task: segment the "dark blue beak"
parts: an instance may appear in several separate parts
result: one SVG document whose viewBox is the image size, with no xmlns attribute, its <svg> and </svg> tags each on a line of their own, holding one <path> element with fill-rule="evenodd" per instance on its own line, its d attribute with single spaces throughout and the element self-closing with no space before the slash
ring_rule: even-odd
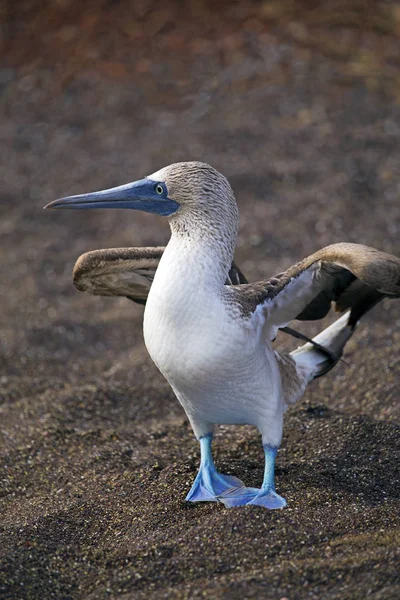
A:
<svg viewBox="0 0 400 600">
<path fill-rule="evenodd" d="M 176 212 L 181 205 L 168 197 L 168 191 L 164 182 L 157 182 L 146 178 L 141 180 L 113 188 L 96 192 L 66 197 L 53 201 L 43 208 L 78 209 L 107 208 L 118 208 L 139 210 L 164 216 L 168 216 Z"/>
</svg>

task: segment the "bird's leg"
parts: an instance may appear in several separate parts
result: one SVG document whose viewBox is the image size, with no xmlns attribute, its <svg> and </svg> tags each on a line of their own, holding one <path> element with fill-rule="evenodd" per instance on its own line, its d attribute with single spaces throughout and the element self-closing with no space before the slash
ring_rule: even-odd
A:
<svg viewBox="0 0 400 600">
<path fill-rule="evenodd" d="M 199 438 L 200 443 L 201 459 L 199 471 L 189 493 L 185 500 L 194 502 L 201 501 L 219 501 L 219 495 L 244 487 L 243 482 L 237 478 L 233 476 L 222 475 L 217 471 L 213 461 L 211 448 L 213 435 L 211 433 Z"/>
<path fill-rule="evenodd" d="M 277 448 L 266 444 L 263 445 L 265 457 L 265 465 L 263 482 L 260 489 L 254 488 L 244 487 L 234 490 L 225 492 L 219 499 L 225 506 L 230 507 L 245 505 L 259 505 L 271 509 L 283 508 L 286 504 L 285 500 L 275 492 L 274 479 L 274 472 L 275 460 L 277 452 Z"/>
<path fill-rule="evenodd" d="M 276 493 L 274 482 L 274 475 L 275 461 L 277 452 L 277 448 L 266 444 L 263 445 L 265 457 L 265 463 L 264 476 L 262 486 L 257 495 L 248 502 L 249 505 L 259 505 L 271 509 L 280 509 L 286 507 L 286 500 Z"/>
</svg>

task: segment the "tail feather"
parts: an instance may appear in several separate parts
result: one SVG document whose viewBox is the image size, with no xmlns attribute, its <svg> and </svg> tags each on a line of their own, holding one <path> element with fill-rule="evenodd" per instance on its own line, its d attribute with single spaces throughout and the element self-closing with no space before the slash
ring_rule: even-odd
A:
<svg viewBox="0 0 400 600">
<path fill-rule="evenodd" d="M 291 352 L 290 355 L 294 360 L 297 368 L 305 373 L 309 381 L 324 375 L 328 372 L 335 366 L 342 356 L 344 347 L 353 334 L 356 326 L 351 323 L 350 318 L 350 310 L 311 340 L 315 343 L 308 343 Z"/>
</svg>

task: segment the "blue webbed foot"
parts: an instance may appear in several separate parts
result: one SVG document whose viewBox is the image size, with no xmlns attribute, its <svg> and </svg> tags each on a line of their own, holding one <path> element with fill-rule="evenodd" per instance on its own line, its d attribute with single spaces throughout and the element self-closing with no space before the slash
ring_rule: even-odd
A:
<svg viewBox="0 0 400 600">
<path fill-rule="evenodd" d="M 187 496 L 186 501 L 196 502 L 201 501 L 219 501 L 220 494 L 228 493 L 235 489 L 244 487 L 244 483 L 239 479 L 233 476 L 223 475 L 219 473 L 216 469 L 213 461 L 211 452 L 212 434 L 208 434 L 200 438 L 201 459 L 200 468 L 192 487 Z"/>
<path fill-rule="evenodd" d="M 275 490 L 270 488 L 271 489 L 261 489 L 257 495 L 250 500 L 247 504 L 250 505 L 255 505 L 262 506 L 271 510 L 276 509 L 281 509 L 285 507 L 287 503 L 285 499 L 275 492 Z"/>
<path fill-rule="evenodd" d="M 277 448 L 266 444 L 264 445 L 265 461 L 265 466 L 263 484 L 261 489 L 242 487 L 235 490 L 230 490 L 221 495 L 219 499 L 225 506 L 230 507 L 246 505 L 258 505 L 270 509 L 283 509 L 286 505 L 286 501 L 275 492 L 274 481 L 274 468 Z"/>
<path fill-rule="evenodd" d="M 212 434 L 208 434 L 200 438 L 201 461 L 200 468 L 192 487 L 187 496 L 186 501 L 196 502 L 203 501 L 221 501 L 227 508 L 245 505 L 258 505 L 270 509 L 280 509 L 286 507 L 286 501 L 274 491 L 274 467 L 277 448 L 266 444 L 264 445 L 265 461 L 264 479 L 261 489 L 246 487 L 242 481 L 234 476 L 222 475 L 216 469 L 213 461 L 211 452 Z"/>
<path fill-rule="evenodd" d="M 245 505 L 258 505 L 270 509 L 283 509 L 286 505 L 286 500 L 283 498 L 273 490 L 266 490 L 255 488 L 244 487 L 228 491 L 217 498 L 228 508 Z"/>
<path fill-rule="evenodd" d="M 261 489 L 256 488 L 246 487 L 241 487 L 232 490 L 228 490 L 224 493 L 219 496 L 218 500 L 223 503 L 226 507 L 230 508 L 244 505 L 249 504 L 251 500 L 257 496 Z"/>
<path fill-rule="evenodd" d="M 212 469 L 201 468 L 186 498 L 186 501 L 196 502 L 201 501 L 219 501 L 222 494 L 244 487 L 244 483 L 239 479 L 233 476 L 223 475 Z"/>
</svg>

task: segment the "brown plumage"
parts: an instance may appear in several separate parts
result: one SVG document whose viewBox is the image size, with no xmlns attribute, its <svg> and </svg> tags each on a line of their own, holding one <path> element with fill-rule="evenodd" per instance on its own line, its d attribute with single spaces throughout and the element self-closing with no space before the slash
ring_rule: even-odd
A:
<svg viewBox="0 0 400 600">
<path fill-rule="evenodd" d="M 140 248 L 121 248 L 97 250 L 85 253 L 76 261 L 73 272 L 73 282 L 77 289 L 94 295 L 109 296 L 124 296 L 140 304 L 145 304 L 158 264 L 165 249 L 164 247 L 144 247 Z M 227 285 L 237 285 L 247 283 L 247 280 L 237 265 L 233 262 L 229 271 L 226 282 Z"/>
<path fill-rule="evenodd" d="M 326 316 L 333 302 L 337 311 L 342 312 L 351 308 L 349 323 L 354 326 L 364 313 L 386 296 L 393 297 L 400 297 L 400 260 L 396 257 L 363 245 L 348 243 L 338 243 L 323 248 L 269 280 L 240 286 L 237 290 L 237 299 L 245 316 L 251 315 L 258 306 L 273 300 L 295 279 L 300 279 L 312 267 L 317 266 L 315 277 L 319 279 L 320 285 L 315 286 L 316 293 L 306 300 L 300 311 L 293 313 L 290 319 L 307 320 L 317 320 Z"/>
</svg>

